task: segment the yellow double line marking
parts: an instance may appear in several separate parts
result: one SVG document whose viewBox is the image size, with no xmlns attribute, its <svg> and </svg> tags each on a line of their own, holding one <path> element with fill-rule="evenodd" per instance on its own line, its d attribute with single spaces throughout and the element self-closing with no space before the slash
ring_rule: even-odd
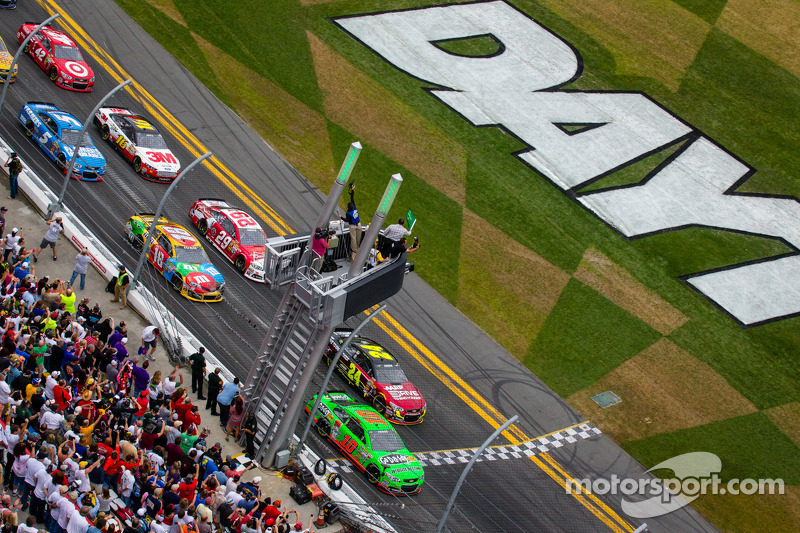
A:
<svg viewBox="0 0 800 533">
<path fill-rule="evenodd" d="M 400 345 L 489 424 L 496 429 L 507 420 L 501 413 L 385 311 L 381 317 L 376 317 L 375 322 Z M 273 209 L 216 157 L 212 156 L 202 163 L 251 210 L 263 220 L 280 236 L 294 232 L 277 212 Z M 125 89 L 174 137 L 196 158 L 209 150 L 170 113 L 137 81 L 133 80 Z M 68 13 L 52 0 L 37 0 L 49 14 L 60 13 L 59 23 L 64 26 L 83 49 L 88 53 L 119 83 L 132 77 L 71 18 Z M 634 528 L 594 495 L 576 483 L 570 494 L 616 533 L 632 532 Z M 550 454 L 545 453 L 530 459 L 566 491 L 568 482 L 572 477 Z M 503 432 L 503 436 L 513 445 L 532 440 L 514 424 Z"/>
<path fill-rule="evenodd" d="M 280 235 L 285 235 L 293 232 L 287 223 L 263 200 L 214 155 L 203 162 L 208 169 L 255 213 L 266 222 L 273 231 Z M 141 84 L 134 80 L 125 89 L 194 156 L 198 157 L 209 150 L 153 97 Z M 60 16 L 58 22 L 66 28 L 82 49 L 87 52 L 119 83 L 132 77 L 73 20 L 58 4 L 49 0 L 38 1 L 51 15 L 57 12 Z"/>
<path fill-rule="evenodd" d="M 386 311 L 372 320 L 376 323 L 421 364 L 439 379 L 488 423 L 496 429 L 503 425 L 507 419 L 476 391 L 455 373 L 442 361 L 392 317 Z M 554 459 L 547 452 L 530 458 L 534 463 L 580 503 L 611 529 L 617 533 L 631 532 L 635 529 L 617 513 L 589 491 L 585 489 L 578 483 L 569 483 L 574 478 Z M 513 446 L 532 440 L 515 424 L 502 433 Z"/>
</svg>

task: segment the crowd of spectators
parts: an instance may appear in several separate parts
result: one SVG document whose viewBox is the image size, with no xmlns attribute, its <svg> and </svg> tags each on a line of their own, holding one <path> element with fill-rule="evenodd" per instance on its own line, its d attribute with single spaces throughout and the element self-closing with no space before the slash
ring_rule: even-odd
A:
<svg viewBox="0 0 800 533">
<path fill-rule="evenodd" d="M 259 476 L 247 482 L 240 478 L 247 468 L 223 453 L 221 443 L 209 444 L 210 431 L 203 427 L 199 406 L 194 404 L 177 366 L 167 376 L 150 368 L 158 342 L 159 328 L 146 327 L 138 350 L 128 340 L 127 325 L 103 315 L 100 306 L 77 296 L 69 282 L 36 277 L 20 231 L 16 227 L 2 239 L 6 259 L 0 266 L 0 445 L 3 491 L 0 495 L 1 533 L 193 533 L 282 533 L 308 530 L 295 512 L 261 492 Z M 246 416 L 238 380 L 223 385 L 215 372 L 209 386 L 209 407 L 219 406 L 220 423 L 228 435 L 246 442 L 246 451 L 252 456 L 256 417 Z M 205 366 L 202 350 L 192 358 L 192 384 L 201 399 Z M 7 210 L 0 208 L 1 224 Z"/>
</svg>

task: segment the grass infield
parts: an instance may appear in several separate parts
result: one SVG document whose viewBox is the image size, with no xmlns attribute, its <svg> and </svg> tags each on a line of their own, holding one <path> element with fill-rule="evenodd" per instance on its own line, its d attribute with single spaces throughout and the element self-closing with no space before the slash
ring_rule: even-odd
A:
<svg viewBox="0 0 800 533">
<path fill-rule="evenodd" d="M 474 128 L 424 91 L 424 84 L 398 71 L 332 24 L 331 17 L 445 4 L 435 0 L 289 0 L 222 2 L 205 0 L 116 0 L 128 13 L 319 188 L 327 192 L 349 144 L 358 138 L 365 148 L 355 169 L 362 209 L 377 204 L 389 175 L 401 171 L 405 180 L 389 221 L 412 207 L 419 221 L 415 232 L 425 245 L 414 257 L 420 275 L 564 397 L 580 398 L 596 383 L 617 382 L 632 371 L 614 371 L 660 342 L 674 346 L 683 367 L 715 374 L 703 392 L 703 413 L 682 412 L 680 419 L 658 427 L 659 416 L 647 416 L 652 397 L 631 409 L 605 410 L 606 430 L 646 467 L 688 450 L 712 451 L 723 458 L 722 477 L 785 477 L 790 495 L 759 498 L 703 497 L 694 506 L 727 531 L 787 531 L 800 521 L 800 496 L 796 466 L 800 460 L 800 439 L 793 424 L 778 423 L 788 413 L 795 422 L 800 399 L 799 330 L 797 317 L 744 330 L 677 278 L 682 275 L 789 252 L 777 241 L 701 228 L 670 232 L 632 241 L 625 240 L 511 155 L 524 145 L 497 128 Z M 765 31 L 749 16 L 747 4 L 737 0 L 623 0 L 576 2 L 511 0 L 514 5 L 572 44 L 584 59 L 583 75 L 567 89 L 642 91 L 758 170 L 739 191 L 800 196 L 800 84 L 792 61 L 780 53 L 791 41 L 784 30 Z M 699 382 L 665 369 L 663 378 L 672 380 L 666 393 L 651 379 L 647 394 L 670 394 L 670 401 L 689 410 Z M 636 182 L 665 159 L 677 145 L 603 179 L 585 190 Z M 483 56 L 498 46 L 491 38 L 443 43 L 451 53 Z M 794 8 L 790 1 L 765 4 L 763 20 L 782 21 Z M 725 413 L 758 410 L 716 421 L 713 406 Z M 737 396 L 737 410 L 724 410 L 732 386 Z M 231 84 L 222 61 L 229 61 L 239 81 Z M 613 417 L 637 416 L 655 423 L 640 431 L 644 421 Z M 476 227 L 492 239 L 474 237 Z"/>
</svg>

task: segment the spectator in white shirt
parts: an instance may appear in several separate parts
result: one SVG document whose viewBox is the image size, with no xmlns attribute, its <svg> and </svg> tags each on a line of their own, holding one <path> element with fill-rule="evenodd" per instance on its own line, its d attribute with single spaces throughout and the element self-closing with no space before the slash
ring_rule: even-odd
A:
<svg viewBox="0 0 800 533">
<path fill-rule="evenodd" d="M 86 533 L 89 527 L 89 523 L 86 517 L 88 516 L 91 509 L 87 506 L 84 506 L 79 509 L 75 508 L 70 517 L 67 528 L 66 527 L 67 533 Z"/>
</svg>

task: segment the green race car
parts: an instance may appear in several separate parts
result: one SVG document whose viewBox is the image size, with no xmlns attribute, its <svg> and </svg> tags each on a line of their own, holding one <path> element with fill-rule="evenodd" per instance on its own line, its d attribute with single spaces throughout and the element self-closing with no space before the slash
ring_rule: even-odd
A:
<svg viewBox="0 0 800 533">
<path fill-rule="evenodd" d="M 335 392 L 323 396 L 314 419 L 315 425 L 319 433 L 335 445 L 357 468 L 365 473 L 369 481 L 377 486 L 381 491 L 395 495 L 412 495 L 420 492 L 424 479 L 423 468 L 415 456 L 408 450 L 395 430 L 382 415 L 373 408 L 360 403 L 345 393 Z M 306 405 L 306 412 L 310 413 L 316 396 Z"/>
</svg>

